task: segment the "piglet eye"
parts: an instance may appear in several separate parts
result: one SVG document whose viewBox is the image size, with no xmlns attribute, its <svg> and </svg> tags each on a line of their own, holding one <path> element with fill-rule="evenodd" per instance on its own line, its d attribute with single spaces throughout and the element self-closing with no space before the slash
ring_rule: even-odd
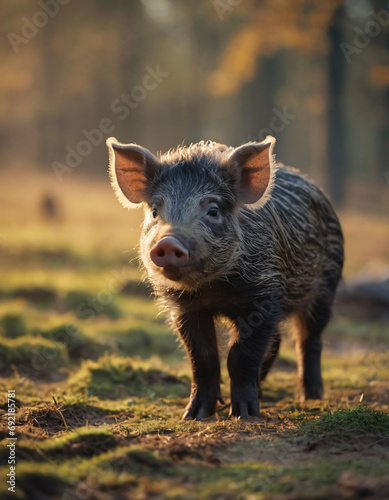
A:
<svg viewBox="0 0 389 500">
<path fill-rule="evenodd" d="M 219 212 L 218 207 L 213 206 L 208 209 L 207 215 L 211 217 L 218 217 Z"/>
<path fill-rule="evenodd" d="M 156 218 L 158 214 L 157 208 L 154 206 L 152 208 L 152 212 L 153 218 Z"/>
</svg>

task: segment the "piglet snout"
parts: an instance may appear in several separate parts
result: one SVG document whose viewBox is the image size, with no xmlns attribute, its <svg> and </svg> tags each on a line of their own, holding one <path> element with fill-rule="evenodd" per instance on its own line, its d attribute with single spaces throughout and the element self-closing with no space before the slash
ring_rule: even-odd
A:
<svg viewBox="0 0 389 500">
<path fill-rule="evenodd" d="M 173 236 L 165 236 L 153 247 L 150 253 L 150 256 L 153 263 L 159 267 L 173 266 L 178 267 L 182 267 L 187 265 L 189 260 L 189 252 L 178 239 Z"/>
</svg>

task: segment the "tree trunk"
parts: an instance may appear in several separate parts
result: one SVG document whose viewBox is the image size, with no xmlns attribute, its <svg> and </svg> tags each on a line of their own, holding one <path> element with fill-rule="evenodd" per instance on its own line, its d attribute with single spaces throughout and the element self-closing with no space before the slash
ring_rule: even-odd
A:
<svg viewBox="0 0 389 500">
<path fill-rule="evenodd" d="M 346 184 L 348 173 L 348 162 L 346 146 L 346 138 L 344 118 L 343 100 L 343 92 L 345 80 L 345 59 L 341 49 L 342 35 L 342 27 L 345 14 L 344 7 L 340 7 L 335 11 L 329 31 L 330 50 L 329 59 L 329 87 L 328 136 L 329 174 L 328 184 L 331 200 L 338 207 L 342 205 L 345 198 Z"/>
</svg>

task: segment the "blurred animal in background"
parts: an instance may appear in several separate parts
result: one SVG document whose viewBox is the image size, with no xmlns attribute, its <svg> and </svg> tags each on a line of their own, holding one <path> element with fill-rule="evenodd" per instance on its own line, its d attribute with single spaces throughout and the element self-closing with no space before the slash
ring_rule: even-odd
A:
<svg viewBox="0 0 389 500">
<path fill-rule="evenodd" d="M 43 219 L 48 221 L 52 221 L 57 220 L 61 218 L 61 210 L 60 203 L 57 197 L 50 193 L 46 193 L 42 195 L 40 202 L 40 213 Z"/>
</svg>

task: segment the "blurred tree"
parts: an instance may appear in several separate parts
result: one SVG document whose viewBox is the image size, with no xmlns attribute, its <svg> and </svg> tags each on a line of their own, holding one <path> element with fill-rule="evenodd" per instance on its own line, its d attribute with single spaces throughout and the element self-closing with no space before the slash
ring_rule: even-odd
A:
<svg viewBox="0 0 389 500">
<path fill-rule="evenodd" d="M 288 2 L 264 0 L 254 3 L 253 11 L 248 22 L 230 40 L 217 68 L 209 77 L 208 84 L 210 92 L 217 97 L 239 92 L 243 95 L 242 120 L 253 130 L 266 130 L 281 139 L 284 130 L 289 124 L 291 120 L 285 119 L 273 126 L 277 115 L 290 113 L 291 109 L 288 103 L 296 100 L 291 96 L 300 94 L 301 103 L 294 102 L 294 114 L 299 120 L 291 125 L 300 132 L 305 128 L 309 137 L 309 141 L 300 141 L 299 164 L 303 169 L 310 168 L 313 177 L 322 184 L 329 184 L 331 173 L 327 172 L 326 149 L 328 117 L 324 103 L 329 101 L 327 78 L 329 47 L 327 31 L 335 11 L 342 2 L 338 0 L 333 0 L 326 2 L 298 0 Z M 288 71 L 296 71 L 288 64 L 296 52 L 303 53 L 308 63 L 304 73 L 299 74 L 294 87 Z M 278 155 L 282 158 L 286 149 L 282 147 L 282 140 L 277 147 Z M 262 140 L 262 134 L 245 132 L 250 136 Z M 254 110 L 253 117 L 247 118 L 247 109 Z M 309 151 L 310 161 L 305 161 L 307 147 Z M 289 141 L 289 148 L 294 145 Z"/>
<path fill-rule="evenodd" d="M 53 161 L 65 163 L 69 148 L 76 150 L 89 131 L 98 129 L 102 119 L 110 120 L 112 133 L 104 132 L 100 139 L 81 160 L 77 170 L 80 174 L 105 174 L 107 155 L 104 140 L 109 135 L 115 135 L 119 140 L 142 143 L 155 152 L 180 144 L 209 139 L 237 145 L 250 139 L 261 141 L 268 132 L 277 137 L 277 158 L 309 172 L 320 185 L 328 186 L 333 200 L 339 204 L 345 199 L 345 190 L 354 182 L 372 183 L 388 169 L 388 46 L 389 26 L 382 22 L 376 36 L 368 36 L 365 49 L 355 50 L 349 63 L 340 49 L 343 41 L 353 45 L 357 27 L 363 31 L 372 18 L 371 10 L 379 12 L 383 5 L 377 0 L 361 0 L 357 2 L 306 0 L 248 0 L 227 4 L 223 17 L 213 1 L 150 0 L 132 1 L 85 0 L 66 4 L 15 51 L 7 38 L 10 32 L 21 36 L 25 22 L 32 22 L 43 6 L 36 1 L 21 0 L 0 8 L 4 43 L 0 47 L 0 155 L 1 165 L 36 165 L 50 172 Z M 148 68 L 159 69 L 169 75 L 153 90 L 141 90 Z M 135 105 L 119 112 L 115 102 L 135 92 L 145 95 Z"/>
<path fill-rule="evenodd" d="M 329 184 L 329 189 L 333 203 L 338 206 L 342 205 L 345 199 L 346 182 L 348 171 L 348 161 L 346 147 L 345 112 L 343 104 L 344 102 L 344 94 L 346 62 L 342 48 L 343 28 L 345 17 L 345 10 L 343 6 L 339 6 L 335 11 L 328 31 L 330 42 L 329 65 L 329 93 L 328 98 L 329 102 L 328 121 L 328 142 L 329 172 L 328 176 Z"/>
</svg>

